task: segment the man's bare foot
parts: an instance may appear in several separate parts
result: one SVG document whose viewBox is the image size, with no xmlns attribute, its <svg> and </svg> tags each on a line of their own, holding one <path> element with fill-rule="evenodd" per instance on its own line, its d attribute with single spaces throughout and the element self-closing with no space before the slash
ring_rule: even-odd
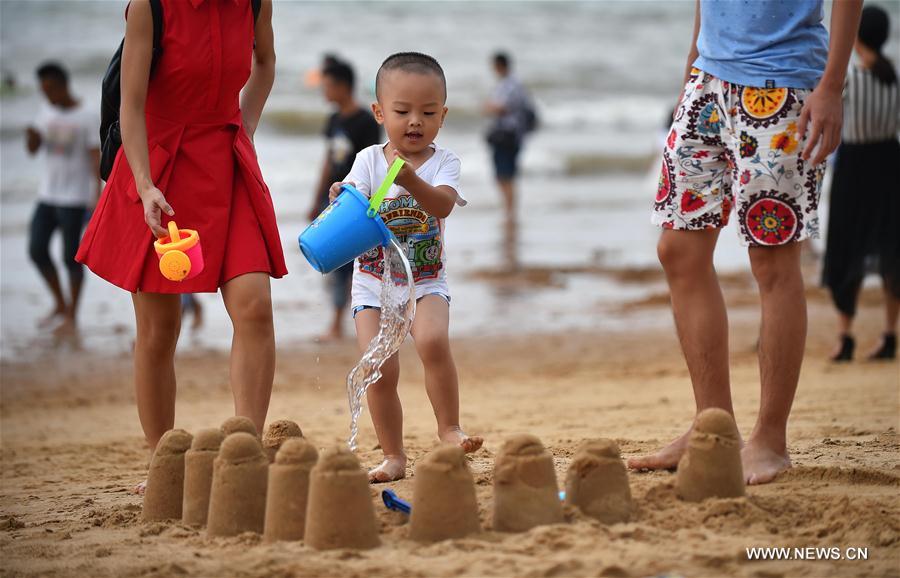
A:
<svg viewBox="0 0 900 578">
<path fill-rule="evenodd" d="M 482 447 L 484 439 L 478 436 L 468 436 L 458 425 L 448 429 L 443 432 L 439 432 L 439 438 L 442 442 L 457 445 L 463 449 L 465 453 L 473 453 Z"/>
<path fill-rule="evenodd" d="M 777 451 L 760 441 L 751 438 L 741 452 L 742 464 L 745 481 L 748 485 L 755 485 L 768 483 L 772 481 L 782 472 L 790 468 L 792 464 L 786 451 Z"/>
<path fill-rule="evenodd" d="M 676 469 L 679 461 L 686 449 L 691 431 L 690 428 L 687 432 L 664 447 L 655 453 L 647 456 L 628 458 L 627 465 L 629 469 L 638 470 L 672 470 Z"/>
<path fill-rule="evenodd" d="M 395 481 L 405 478 L 405 471 L 407 459 L 405 455 L 386 455 L 384 461 L 378 466 L 368 471 L 369 483 L 383 483 Z"/>
<path fill-rule="evenodd" d="M 144 495 L 146 490 L 147 480 L 144 480 L 136 485 L 132 490 L 132 493 L 138 495 Z"/>
</svg>

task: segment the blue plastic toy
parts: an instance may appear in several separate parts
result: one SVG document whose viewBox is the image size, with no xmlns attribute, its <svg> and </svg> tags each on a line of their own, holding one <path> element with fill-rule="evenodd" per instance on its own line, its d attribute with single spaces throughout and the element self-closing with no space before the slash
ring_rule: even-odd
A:
<svg viewBox="0 0 900 578">
<path fill-rule="evenodd" d="M 299 243 L 301 250 L 314 269 L 324 274 L 329 273 L 376 247 L 388 244 L 393 236 L 379 215 L 378 210 L 404 163 L 403 159 L 396 159 L 375 194 L 369 200 L 354 187 L 348 184 L 343 185 L 341 194 L 307 227 L 299 237 Z"/>
<path fill-rule="evenodd" d="M 382 491 L 382 498 L 385 505 L 389 510 L 398 511 L 409 515 L 411 512 L 411 505 L 407 502 L 399 498 L 396 493 L 388 489 Z"/>
</svg>

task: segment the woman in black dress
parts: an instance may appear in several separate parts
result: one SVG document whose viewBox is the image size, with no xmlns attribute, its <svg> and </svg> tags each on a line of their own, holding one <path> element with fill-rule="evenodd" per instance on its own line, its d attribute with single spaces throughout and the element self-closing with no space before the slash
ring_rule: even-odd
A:
<svg viewBox="0 0 900 578">
<path fill-rule="evenodd" d="M 830 291 L 840 319 L 840 344 L 831 359 L 835 361 L 851 361 L 856 344 L 851 332 L 860 287 L 867 272 L 877 271 L 883 279 L 886 323 L 881 342 L 869 359 L 892 359 L 896 358 L 898 313 L 900 309 L 900 167 L 900 144 L 897 137 L 900 114 L 900 87 L 894 65 L 881 53 L 890 28 L 887 12 L 875 6 L 867 6 L 863 11 L 855 49 L 859 63 L 848 72 L 844 95 L 844 121 L 841 146 L 838 150 L 831 193 L 827 243 L 824 264 L 823 283 Z"/>
</svg>

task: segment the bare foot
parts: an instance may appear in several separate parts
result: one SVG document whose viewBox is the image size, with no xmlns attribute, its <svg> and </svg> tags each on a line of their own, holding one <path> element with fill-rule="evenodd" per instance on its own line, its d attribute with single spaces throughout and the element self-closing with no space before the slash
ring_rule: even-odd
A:
<svg viewBox="0 0 900 578">
<path fill-rule="evenodd" d="M 66 315 L 59 324 L 54 328 L 52 332 L 55 337 L 66 337 L 74 335 L 78 332 L 76 323 L 74 319 Z"/>
<path fill-rule="evenodd" d="M 664 447 L 655 453 L 647 456 L 637 457 L 631 458 L 627 460 L 628 468 L 635 470 L 672 470 L 676 469 L 679 461 L 686 449 L 691 431 L 690 428 L 687 432 Z"/>
<path fill-rule="evenodd" d="M 455 426 L 439 434 L 439 439 L 443 442 L 458 445 L 463 449 L 465 453 L 473 453 L 482 447 L 484 439 L 478 436 L 468 436 L 459 426 Z"/>
<path fill-rule="evenodd" d="M 316 342 L 326 344 L 335 343 L 341 341 L 343 338 L 343 333 L 339 331 L 331 331 L 318 336 L 315 339 Z"/>
<path fill-rule="evenodd" d="M 144 495 L 146 490 L 147 480 L 144 480 L 136 485 L 132 490 L 132 493 L 138 495 Z"/>
<path fill-rule="evenodd" d="M 742 463 L 745 482 L 749 485 L 765 484 L 773 481 L 777 475 L 791 467 L 791 461 L 786 451 L 776 451 L 762 442 L 750 439 L 741 452 Z"/>
<path fill-rule="evenodd" d="M 407 460 L 405 455 L 386 455 L 384 461 L 378 466 L 368 471 L 369 483 L 383 483 L 395 481 L 405 478 L 405 469 Z"/>
<path fill-rule="evenodd" d="M 56 308 L 38 321 L 38 328 L 42 329 L 46 329 L 56 325 L 66 316 L 66 309 Z"/>
</svg>

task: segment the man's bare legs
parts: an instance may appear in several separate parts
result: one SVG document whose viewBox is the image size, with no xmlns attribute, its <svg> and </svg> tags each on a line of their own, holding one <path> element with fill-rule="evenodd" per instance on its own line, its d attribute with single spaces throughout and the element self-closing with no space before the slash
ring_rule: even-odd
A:
<svg viewBox="0 0 900 578">
<path fill-rule="evenodd" d="M 427 295 L 417 302 L 417 314 L 411 329 L 417 351 L 424 367 L 426 390 L 438 424 L 438 437 L 443 442 L 461 446 L 467 454 L 476 451 L 484 444 L 481 437 L 466 435 L 460 427 L 459 412 L 459 394 L 458 377 L 450 346 L 448 333 L 449 325 L 449 305 L 445 299 L 437 295 Z"/>
<path fill-rule="evenodd" d="M 692 381 L 697 412 L 712 407 L 721 408 L 733 414 L 729 376 L 727 311 L 713 264 L 713 255 L 719 233 L 718 228 L 700 231 L 664 230 L 658 244 L 658 255 L 665 272 L 670 291 L 673 313 L 679 339 Z M 686 447 L 690 428 L 687 432 L 653 455 L 628 459 L 628 466 L 633 469 L 674 469 Z"/>
<path fill-rule="evenodd" d="M 225 283 L 221 288 L 224 303 L 233 325 L 233 337 L 230 364 L 231 381 L 236 415 L 249 417 L 255 424 L 258 432 L 263 432 L 274 378 L 275 360 L 275 346 L 269 274 L 259 272 L 241 275 Z"/>
<path fill-rule="evenodd" d="M 406 455 L 403 445 L 403 410 L 398 393 L 399 371 L 399 355 L 395 354 L 381 366 L 382 377 L 368 388 L 366 396 L 376 435 L 384 455 L 384 461 L 377 467 L 369 471 L 369 482 L 386 482 L 405 478 Z M 358 312 L 355 318 L 358 345 L 360 352 L 364 352 L 371 341 L 377 336 L 379 330 L 380 314 L 379 309 L 365 309 Z"/>
<path fill-rule="evenodd" d="M 180 330 L 181 316 L 180 296 L 176 294 L 136 293 L 132 295 L 137 329 L 134 352 L 135 390 L 139 418 L 151 453 L 155 450 L 157 443 L 163 434 L 174 427 L 176 384 L 174 364 L 174 354 Z"/>
<path fill-rule="evenodd" d="M 744 475 L 748 485 L 771 482 L 779 472 L 791 467 L 786 447 L 786 427 L 798 381 L 803 358 L 807 328 L 807 313 L 803 279 L 800 265 L 801 247 L 798 242 L 775 247 L 756 247 L 749 250 L 752 271 L 759 287 L 762 311 L 759 350 L 761 393 L 760 409 L 756 424 L 742 452 Z"/>
<path fill-rule="evenodd" d="M 511 178 L 500 178 L 497 181 L 503 199 L 505 212 L 507 221 L 515 221 L 515 212 L 516 208 L 515 197 L 515 181 Z"/>
</svg>

